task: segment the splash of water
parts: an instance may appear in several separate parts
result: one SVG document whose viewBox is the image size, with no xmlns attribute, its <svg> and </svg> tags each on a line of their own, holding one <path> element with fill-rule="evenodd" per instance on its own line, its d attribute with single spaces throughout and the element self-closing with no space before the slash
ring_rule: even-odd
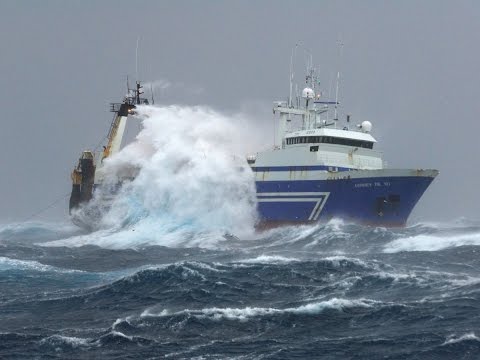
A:
<svg viewBox="0 0 480 360">
<path fill-rule="evenodd" d="M 252 139 L 252 122 L 244 115 L 227 116 L 206 107 L 182 107 L 178 106 L 160 107 L 145 106 L 138 109 L 138 116 L 142 119 L 143 127 L 135 141 L 107 160 L 104 165 L 106 175 L 105 184 L 116 184 L 119 178 L 131 178 L 131 181 L 125 182 L 98 224 L 96 233 L 77 237 L 62 241 L 63 245 L 76 245 L 93 244 L 115 248 L 132 247 L 146 245 L 178 245 L 184 243 L 191 245 L 207 246 L 222 240 L 225 233 L 247 238 L 253 235 L 256 218 L 256 202 L 254 176 L 244 157 L 253 148 L 258 148 L 259 139 Z M 105 194 L 99 191 L 90 206 L 98 206 Z"/>
<path fill-rule="evenodd" d="M 409 237 L 397 239 L 387 244 L 384 250 L 385 253 L 393 253 L 405 251 L 437 251 L 449 248 L 470 245 L 480 245 L 480 232 L 476 231 L 477 232 L 468 233 L 441 235 L 421 234 Z"/>
</svg>

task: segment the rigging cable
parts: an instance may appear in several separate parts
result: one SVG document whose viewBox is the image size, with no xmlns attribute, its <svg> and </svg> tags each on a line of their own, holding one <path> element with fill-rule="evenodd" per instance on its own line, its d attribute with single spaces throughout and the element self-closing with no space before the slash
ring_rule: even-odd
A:
<svg viewBox="0 0 480 360">
<path fill-rule="evenodd" d="M 15 225 L 9 228 L 9 230 L 13 232 L 8 236 L 5 238 L 3 238 L 3 241 L 7 241 L 13 237 L 14 236 L 13 231 L 18 228 L 24 223 L 34 218 L 50 209 L 61 201 L 63 200 L 70 195 L 70 192 L 67 193 L 59 197 L 54 201 L 45 207 L 44 207 L 27 217 L 22 220 Z M 60 235 L 59 233 L 54 230 L 51 230 L 54 232 L 58 235 Z"/>
</svg>

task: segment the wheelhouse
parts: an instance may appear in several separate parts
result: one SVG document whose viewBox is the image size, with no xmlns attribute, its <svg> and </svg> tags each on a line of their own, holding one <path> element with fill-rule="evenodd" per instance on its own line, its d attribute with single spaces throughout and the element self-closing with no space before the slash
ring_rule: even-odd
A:
<svg viewBox="0 0 480 360">
<path fill-rule="evenodd" d="M 341 145 L 361 148 L 372 149 L 374 143 L 371 141 L 360 140 L 356 139 L 346 138 L 331 136 L 298 136 L 286 138 L 286 145 L 305 144 L 315 144 L 320 143 Z"/>
</svg>

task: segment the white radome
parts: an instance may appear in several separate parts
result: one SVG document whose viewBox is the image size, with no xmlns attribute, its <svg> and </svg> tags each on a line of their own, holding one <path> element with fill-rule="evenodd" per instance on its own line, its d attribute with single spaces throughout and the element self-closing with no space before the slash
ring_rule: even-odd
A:
<svg viewBox="0 0 480 360">
<path fill-rule="evenodd" d="M 372 123 L 369 121 L 363 121 L 361 124 L 361 128 L 363 132 L 367 133 L 371 132 L 372 128 Z"/>
<path fill-rule="evenodd" d="M 310 88 L 306 87 L 308 88 L 304 88 L 302 92 L 302 98 L 307 99 L 313 99 L 315 96 L 314 90 Z"/>
</svg>

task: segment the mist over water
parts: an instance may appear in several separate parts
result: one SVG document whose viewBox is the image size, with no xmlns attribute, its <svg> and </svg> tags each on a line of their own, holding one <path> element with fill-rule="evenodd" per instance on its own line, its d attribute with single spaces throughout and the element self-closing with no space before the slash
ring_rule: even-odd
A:
<svg viewBox="0 0 480 360">
<path fill-rule="evenodd" d="M 256 219 L 254 177 L 243 155 L 261 147 L 260 141 L 251 136 L 255 128 L 253 120 L 243 115 L 224 115 L 208 107 L 141 107 L 138 116 L 144 126 L 134 141 L 105 162 L 106 183 L 114 186 L 119 178 L 132 177 L 122 187 L 111 205 L 92 223 L 93 231 L 86 231 L 69 224 L 31 222 L 0 225 L 0 358 L 97 358 L 250 359 L 333 358 L 448 359 L 460 353 L 464 359 L 476 359 L 480 350 L 480 223 L 462 219 L 444 223 L 413 223 L 404 228 L 367 227 L 334 219 L 325 224 L 283 227 L 262 232 L 254 231 Z M 108 191 L 100 190 L 92 203 L 75 215 L 91 220 L 86 213 L 99 210 Z"/>
</svg>

